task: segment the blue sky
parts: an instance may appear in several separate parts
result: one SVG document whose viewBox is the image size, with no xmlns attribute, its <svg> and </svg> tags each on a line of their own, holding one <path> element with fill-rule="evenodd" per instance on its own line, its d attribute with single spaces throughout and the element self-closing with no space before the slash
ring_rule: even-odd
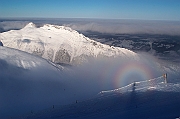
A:
<svg viewBox="0 0 180 119">
<path fill-rule="evenodd" d="M 86 18 L 119 19 L 133 19 L 154 20 L 180 20 L 180 0 L 0 0 L 0 18 L 5 17 L 33 17 L 38 18 L 36 17 L 45 18 Z"/>
</svg>

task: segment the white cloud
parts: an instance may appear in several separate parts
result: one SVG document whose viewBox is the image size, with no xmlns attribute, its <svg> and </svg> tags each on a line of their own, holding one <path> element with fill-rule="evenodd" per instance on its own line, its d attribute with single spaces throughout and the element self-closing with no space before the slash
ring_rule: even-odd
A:
<svg viewBox="0 0 180 119">
<path fill-rule="evenodd" d="M 20 21 L 22 20 L 14 21 L 6 21 L 0 22 L 0 30 L 6 31 L 12 29 L 20 29 L 24 27 L 29 21 L 31 21 L 38 25 L 46 24 L 47 23 L 52 24 L 63 25 L 68 26 L 75 30 L 82 31 L 90 31 L 103 33 L 130 34 L 152 34 L 171 35 L 180 35 L 180 21 L 156 21 L 136 20 L 108 20 L 82 19 L 37 19 L 39 20 L 32 19 L 28 19 L 30 20 L 26 20 Z"/>
<path fill-rule="evenodd" d="M 20 29 L 24 27 L 27 23 L 30 23 L 27 21 L 2 21 L 4 22 L 0 22 L 0 32 L 9 30 L 14 29 Z"/>
<path fill-rule="evenodd" d="M 180 22 L 175 21 L 169 22 L 171 21 L 150 21 L 132 20 L 111 20 L 103 21 L 97 20 L 99 21 L 95 21 L 84 23 L 80 23 L 82 22 L 66 24 L 65 25 L 70 27 L 76 30 L 81 31 L 93 31 L 103 33 L 108 33 L 125 34 L 154 34 L 171 35 L 180 35 Z"/>
</svg>

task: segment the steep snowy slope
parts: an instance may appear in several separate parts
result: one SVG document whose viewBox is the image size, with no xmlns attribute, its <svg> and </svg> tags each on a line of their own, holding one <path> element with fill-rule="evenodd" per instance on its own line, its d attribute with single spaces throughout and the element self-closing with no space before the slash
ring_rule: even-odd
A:
<svg viewBox="0 0 180 119">
<path fill-rule="evenodd" d="M 30 53 L 21 52 L 21 51 L 9 48 L 0 46 L 0 55 L 1 65 L 1 69 L 4 68 L 6 68 L 6 65 L 13 65 L 14 67 L 21 68 L 27 70 L 45 67 L 48 69 L 53 70 L 51 71 L 56 71 L 58 67 L 58 70 L 62 70 L 63 68 L 62 66 L 58 65 L 58 66 L 56 65 L 50 62 L 35 56 L 28 54 Z"/>
<path fill-rule="evenodd" d="M 2 119 L 8 116 L 16 115 L 21 114 L 25 112 L 29 112 L 32 109 L 43 109 L 42 103 L 45 102 L 47 103 L 43 107 L 47 107 L 49 100 L 54 100 L 55 102 L 55 96 L 52 96 L 56 94 L 56 98 L 60 100 L 60 99 L 61 98 L 57 96 L 64 90 L 59 90 L 64 87 L 59 83 L 63 80 L 61 77 L 62 67 L 56 65 L 46 60 L 21 51 L 0 46 L 0 101 L 0 118 Z M 46 95 L 50 95 L 52 99 L 50 99 Z M 40 102 L 38 102 L 42 99 L 44 99 Z M 59 93 L 56 92 L 58 89 Z"/>
<path fill-rule="evenodd" d="M 46 59 L 47 59 L 56 63 L 75 64 L 77 64 L 91 57 L 114 57 L 121 56 L 125 58 L 136 58 L 136 54 L 133 52 L 129 50 L 122 48 L 111 47 L 92 40 L 88 38 L 74 30 L 68 27 L 52 25 L 48 24 L 38 28 L 32 23 L 28 23 L 23 29 L 19 30 L 13 30 L 6 32 L 0 34 L 0 40 L 3 42 L 4 46 L 5 46 L 17 49 L 41 56 Z"/>
</svg>

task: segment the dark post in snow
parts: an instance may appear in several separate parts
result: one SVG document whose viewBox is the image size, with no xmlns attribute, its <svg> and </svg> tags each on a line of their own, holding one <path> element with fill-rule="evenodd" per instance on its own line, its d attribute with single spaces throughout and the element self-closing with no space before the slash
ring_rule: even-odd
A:
<svg viewBox="0 0 180 119">
<path fill-rule="evenodd" d="M 164 80 L 166 84 L 167 82 L 167 73 L 165 74 L 163 74 Z"/>
<path fill-rule="evenodd" d="M 0 39 L 0 46 L 3 46 L 3 44 Z"/>
<path fill-rule="evenodd" d="M 136 88 L 136 82 L 133 83 L 133 87 L 132 91 L 134 92 Z"/>
</svg>

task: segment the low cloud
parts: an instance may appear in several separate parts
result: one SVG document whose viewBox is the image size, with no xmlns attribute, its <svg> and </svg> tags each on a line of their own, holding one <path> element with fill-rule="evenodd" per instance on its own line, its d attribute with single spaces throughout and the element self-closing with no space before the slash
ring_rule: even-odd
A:
<svg viewBox="0 0 180 119">
<path fill-rule="evenodd" d="M 2 32 L 10 30 L 20 29 L 24 27 L 27 23 L 30 23 L 27 21 L 4 21 L 0 22 L 0 32 Z"/>
<path fill-rule="evenodd" d="M 0 32 L 1 32 L 13 29 L 20 29 L 24 27 L 30 21 L 34 23 L 38 26 L 42 26 L 44 24 L 49 24 L 62 25 L 70 27 L 75 30 L 77 30 L 81 32 L 84 32 L 89 31 L 102 33 L 119 34 L 151 34 L 170 35 L 180 35 L 180 21 L 166 21 L 140 20 L 114 20 L 86 19 L 34 19 L 20 20 L 21 19 L 14 21 L 13 20 L 9 21 L 3 20 L 5 21 L 0 22 Z"/>
<path fill-rule="evenodd" d="M 76 30 L 81 31 L 90 31 L 102 33 L 119 34 L 152 34 L 169 35 L 180 35 L 180 22 L 174 21 L 150 21 L 132 20 L 113 20 L 101 21 L 99 20 L 95 22 L 83 23 L 76 23 L 64 24 Z"/>
</svg>

